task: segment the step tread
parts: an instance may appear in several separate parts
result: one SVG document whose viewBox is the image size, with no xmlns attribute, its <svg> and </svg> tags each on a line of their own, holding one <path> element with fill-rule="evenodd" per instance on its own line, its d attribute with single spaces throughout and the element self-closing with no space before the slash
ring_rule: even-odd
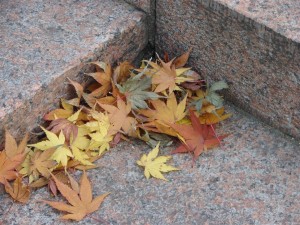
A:
<svg viewBox="0 0 300 225">
<path fill-rule="evenodd" d="M 33 0 L 25 3 L 19 0 L 0 1 L 0 75 L 0 122 L 19 108 L 25 108 L 24 102 L 32 100 L 35 95 L 73 68 L 80 65 L 86 61 L 94 60 L 100 56 L 102 60 L 115 61 L 121 58 L 124 54 L 128 54 L 128 59 L 133 59 L 147 43 L 147 37 L 145 25 L 145 14 L 125 2 L 116 0 L 91 0 L 47 1 Z M 49 96 L 57 93 L 49 91 Z M 70 74 L 64 76 L 76 76 Z M 43 99 L 39 99 L 43 105 Z M 66 79 L 59 82 L 66 82 Z"/>
<path fill-rule="evenodd" d="M 149 147 L 139 141 L 123 142 L 106 154 L 97 163 L 101 167 L 88 171 L 94 190 L 94 196 L 108 192 L 112 193 L 105 200 L 99 210 L 91 215 L 95 218 L 101 218 L 112 224 L 249 224 L 299 224 L 300 192 L 297 192 L 300 182 L 299 164 L 300 160 L 299 144 L 277 131 L 265 125 L 247 114 L 227 105 L 226 108 L 233 113 L 233 117 L 225 121 L 217 129 L 218 134 L 227 133 L 231 134 L 224 142 L 223 147 L 209 151 L 200 156 L 193 168 L 191 168 L 191 155 L 185 154 L 173 156 L 172 164 L 182 169 L 178 172 L 173 172 L 166 175 L 169 182 L 160 181 L 153 179 L 148 180 L 144 177 L 142 169 L 137 166 L 136 162 L 142 154 L 150 151 Z M 1 203 L 0 212 L 5 213 L 3 224 L 70 224 L 57 219 L 63 214 L 37 201 L 41 199 L 53 200 L 46 187 L 34 192 L 29 203 L 25 205 L 14 204 L 11 210 L 7 211 L 12 202 L 7 195 L 0 196 Z M 88 217 L 78 224 L 93 224 L 98 222 Z M 161 151 L 162 156 L 168 154 L 174 147 L 170 147 Z M 60 202 L 61 198 L 55 200 Z"/>
<path fill-rule="evenodd" d="M 282 0 L 278 1 L 270 0 L 241 0 L 215 0 L 215 1 L 225 5 L 231 9 L 261 24 L 262 24 L 287 38 L 299 43 L 300 43 L 300 1 Z"/>
</svg>

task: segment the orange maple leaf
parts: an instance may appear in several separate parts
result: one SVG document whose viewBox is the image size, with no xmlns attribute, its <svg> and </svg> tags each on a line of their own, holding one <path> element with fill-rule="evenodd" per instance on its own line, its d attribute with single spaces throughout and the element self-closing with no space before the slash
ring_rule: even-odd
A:
<svg viewBox="0 0 300 225">
<path fill-rule="evenodd" d="M 216 137 L 211 127 L 212 126 L 201 124 L 193 111 L 190 111 L 190 117 L 192 124 L 190 125 L 181 125 L 177 124 L 169 125 L 179 134 L 179 138 L 184 142 L 179 147 L 172 151 L 172 154 L 177 153 L 181 153 L 192 152 L 194 156 L 194 160 L 200 156 L 202 152 L 206 150 L 219 145 L 221 140 L 228 136 L 226 135 Z"/>
<path fill-rule="evenodd" d="M 97 72 L 91 73 L 85 73 L 88 75 L 94 78 L 100 85 L 100 87 L 99 87 L 92 91 L 93 92 L 88 95 L 95 97 L 96 98 L 102 97 L 107 95 L 107 94 L 111 89 L 112 70 L 111 65 L 103 62 L 92 62 L 91 64 L 95 65 L 97 69 Z"/>
<path fill-rule="evenodd" d="M 87 215 L 97 210 L 98 210 L 104 199 L 109 193 L 104 194 L 97 197 L 93 199 L 92 194 L 92 190 L 90 182 L 87 177 L 85 171 L 82 176 L 81 181 L 79 192 L 79 194 L 77 190 L 72 189 L 68 186 L 60 181 L 53 175 L 52 176 L 56 184 L 59 191 L 66 199 L 71 205 L 61 202 L 57 202 L 42 200 L 51 206 L 56 209 L 61 211 L 65 211 L 69 213 L 61 217 L 61 219 L 69 219 L 79 221 L 83 219 Z"/>
<path fill-rule="evenodd" d="M 99 104 L 102 108 L 108 112 L 109 119 L 112 126 L 111 126 L 109 134 L 110 133 L 115 134 L 120 131 L 122 130 L 125 134 L 129 134 L 129 135 L 134 133 L 137 122 L 135 118 L 130 116 L 129 115 L 131 111 L 131 106 L 130 104 L 126 104 L 122 99 L 118 97 L 117 102 L 117 107 L 112 105 L 108 105 L 99 103 Z"/>
<path fill-rule="evenodd" d="M 5 184 L 6 180 L 14 180 L 17 176 L 16 168 L 23 162 L 24 158 L 24 154 L 17 154 L 16 156 L 9 158 L 6 153 L 5 151 L 0 151 L 0 183 Z"/>
<path fill-rule="evenodd" d="M 171 62 L 166 63 L 161 60 L 160 61 L 162 67 L 158 66 L 156 63 L 150 62 L 149 63 L 153 68 L 157 70 L 157 71 L 152 77 L 152 83 L 156 85 L 155 92 L 160 92 L 164 91 L 168 89 L 169 91 L 169 93 L 171 93 L 175 90 L 177 90 L 179 89 L 176 84 L 176 76 L 177 78 L 175 67 L 173 64 L 173 60 L 169 61 Z"/>
<path fill-rule="evenodd" d="M 139 113 L 147 117 L 150 122 L 148 123 L 143 124 L 142 128 L 156 132 L 164 133 L 173 136 L 177 136 L 177 134 L 171 127 L 170 129 L 170 124 L 174 124 L 184 118 L 186 114 L 185 109 L 186 104 L 187 96 L 178 104 L 174 93 L 171 93 L 169 97 L 166 102 L 165 104 L 165 102 L 161 100 L 157 100 L 151 101 L 152 104 L 155 110 L 150 109 L 144 110 L 140 110 Z"/>
</svg>

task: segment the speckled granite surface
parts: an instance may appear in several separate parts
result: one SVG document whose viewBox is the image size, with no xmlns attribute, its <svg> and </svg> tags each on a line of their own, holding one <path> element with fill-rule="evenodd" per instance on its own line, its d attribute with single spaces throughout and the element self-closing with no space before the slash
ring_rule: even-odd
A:
<svg viewBox="0 0 300 225">
<path fill-rule="evenodd" d="M 155 47 L 155 37 L 156 11 L 155 5 L 156 0 L 124 0 L 127 2 L 142 10 L 147 13 L 148 19 L 149 38 L 149 41 L 152 46 L 153 50 Z"/>
<path fill-rule="evenodd" d="M 37 125 L 41 116 L 55 104 L 59 102 L 59 98 L 63 96 L 66 91 L 67 77 L 74 79 L 82 68 L 84 62 L 99 59 L 114 62 L 124 57 L 128 60 L 133 60 L 146 45 L 148 41 L 146 14 L 138 10 L 124 1 L 116 0 L 79 0 L 53 1 L 31 0 L 25 2 L 21 0 L 0 1 L 0 97 L 0 140 L 4 125 L 8 127 L 15 136 L 22 136 L 26 128 L 31 129 Z"/>
<path fill-rule="evenodd" d="M 260 0 L 256 1 L 248 0 L 189 0 L 179 1 L 161 0 L 156 2 L 157 31 L 156 36 L 156 51 L 163 55 L 164 50 L 169 53 L 171 58 L 180 55 L 189 48 L 193 48 L 189 63 L 193 67 L 209 80 L 217 80 L 224 79 L 229 83 L 230 87 L 226 95 L 233 103 L 262 119 L 271 125 L 280 129 L 288 134 L 300 139 L 300 37 L 300 1 L 284 0 L 278 1 Z"/>
<path fill-rule="evenodd" d="M 260 23 L 270 28 L 288 38 L 299 43 L 300 41 L 300 1 L 294 0 L 215 0 L 225 5 L 239 13 Z"/>
<path fill-rule="evenodd" d="M 135 162 L 143 153 L 150 151 L 149 147 L 140 142 L 122 143 L 98 161 L 100 169 L 88 171 L 88 175 L 92 178 L 95 196 L 109 191 L 111 194 L 105 201 L 100 210 L 91 215 L 96 218 L 102 218 L 110 224 L 137 224 L 142 225 L 149 224 L 154 225 L 209 224 L 217 225 L 224 224 L 261 224 L 265 225 L 282 224 L 300 224 L 300 147 L 298 143 L 230 106 L 229 111 L 234 113 L 232 118 L 224 122 L 222 126 L 218 128 L 219 133 L 226 131 L 231 133 L 231 136 L 225 139 L 223 147 L 208 152 L 202 155 L 197 162 L 195 167 L 191 169 L 191 155 L 175 155 L 172 163 L 183 170 L 165 175 L 171 181 L 167 182 L 152 179 L 146 180 L 143 176 L 142 169 L 137 166 Z M 0 195 L 0 216 L 4 224 L 14 225 L 31 224 L 73 224 L 69 222 L 64 222 L 57 220 L 60 213 L 37 201 L 41 199 L 50 199 L 46 189 L 40 189 L 34 193 L 29 203 L 23 206 L 15 204 L 7 211 L 13 202 L 5 195 Z M 100 222 L 87 218 L 78 224 L 98 224 Z M 168 154 L 173 147 L 162 150 L 162 154 Z"/>
</svg>

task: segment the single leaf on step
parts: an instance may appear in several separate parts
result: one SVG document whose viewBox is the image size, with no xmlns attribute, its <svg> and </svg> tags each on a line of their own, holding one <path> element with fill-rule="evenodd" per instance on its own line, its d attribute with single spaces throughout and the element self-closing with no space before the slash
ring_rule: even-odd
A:
<svg viewBox="0 0 300 225">
<path fill-rule="evenodd" d="M 26 203 L 29 199 L 30 194 L 30 190 L 29 186 L 25 185 L 22 183 L 22 179 L 19 177 L 17 177 L 13 184 L 13 188 L 8 181 L 7 183 L 6 181 L 5 185 L 5 189 L 8 194 L 16 201 L 20 202 L 21 203 Z"/>
<path fill-rule="evenodd" d="M 80 189 L 79 193 L 61 182 L 54 176 L 53 177 L 59 191 L 66 199 L 70 204 L 62 203 L 64 202 L 43 201 L 48 204 L 52 207 L 58 210 L 70 213 L 61 217 L 61 219 L 67 219 L 79 221 L 89 214 L 97 210 L 100 206 L 104 199 L 109 193 L 104 194 L 93 199 L 92 196 L 92 190 L 90 182 L 87 177 L 85 171 L 82 176 L 80 185 Z"/>
<path fill-rule="evenodd" d="M 179 169 L 169 165 L 165 164 L 165 163 L 173 157 L 169 156 L 159 156 L 158 158 L 159 148 L 159 142 L 156 147 L 151 151 L 150 151 L 148 155 L 144 154 L 143 155 L 140 160 L 136 161 L 139 166 L 145 167 L 144 172 L 145 177 L 148 179 L 152 176 L 159 179 L 166 180 L 167 182 L 167 179 L 163 176 L 162 172 L 166 172 L 175 171 L 179 170 Z"/>
<path fill-rule="evenodd" d="M 219 145 L 220 144 L 220 140 L 224 139 L 227 135 L 216 137 L 212 129 L 209 125 L 205 125 L 201 124 L 193 111 L 190 111 L 190 116 L 192 124 L 190 125 L 184 125 L 176 124 L 170 125 L 178 134 L 180 139 L 184 142 L 176 149 L 172 151 L 172 154 L 177 153 L 183 153 L 192 152 L 194 156 L 194 160 L 198 158 L 203 151 Z"/>
</svg>

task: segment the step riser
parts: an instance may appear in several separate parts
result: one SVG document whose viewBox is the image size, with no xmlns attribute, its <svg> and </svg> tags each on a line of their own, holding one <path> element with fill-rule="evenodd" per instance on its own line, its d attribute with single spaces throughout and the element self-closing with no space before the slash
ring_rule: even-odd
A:
<svg viewBox="0 0 300 225">
<path fill-rule="evenodd" d="M 172 57 L 180 54 L 188 48 L 193 46 L 193 50 L 189 63 L 210 80 L 216 80 L 225 79 L 230 85 L 229 91 L 225 93 L 227 98 L 240 107 L 264 120 L 271 125 L 292 136 L 300 139 L 300 43 L 290 40 L 268 28 L 244 16 L 213 0 L 205 1 L 188 0 L 183 2 L 162 0 L 156 2 L 157 31 L 156 36 L 156 48 L 159 53 L 168 52 Z"/>
</svg>

